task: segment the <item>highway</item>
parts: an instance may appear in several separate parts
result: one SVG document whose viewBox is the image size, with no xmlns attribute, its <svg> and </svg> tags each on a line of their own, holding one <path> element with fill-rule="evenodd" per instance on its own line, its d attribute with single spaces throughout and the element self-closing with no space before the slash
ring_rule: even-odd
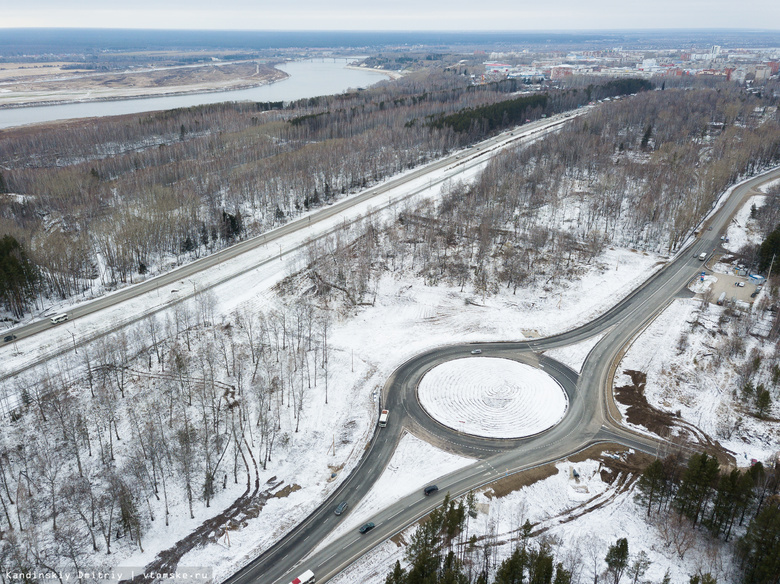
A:
<svg viewBox="0 0 780 584">
<path fill-rule="evenodd" d="M 273 547 L 226 581 L 232 584 L 286 584 L 306 569 L 313 570 L 319 583 L 328 579 L 379 543 L 418 520 L 440 504 L 446 491 L 456 496 L 489 483 L 502 476 L 566 457 L 596 442 L 616 442 L 654 454 L 661 441 L 628 430 L 616 420 L 610 389 L 616 359 L 632 339 L 703 269 L 699 253 L 711 254 L 720 244 L 719 236 L 749 190 L 759 183 L 780 177 L 779 168 L 738 186 L 709 222 L 696 240 L 634 292 L 592 322 L 564 333 L 542 339 L 481 343 L 482 355 L 471 357 L 472 344 L 444 346 L 417 356 L 400 366 L 385 383 L 381 401 L 392 413 L 388 426 L 376 432 L 358 466 L 327 501 Z M 417 383 L 429 369 L 452 358 L 504 357 L 540 367 L 558 379 L 570 399 L 567 414 L 559 424 L 537 436 L 512 440 L 486 439 L 465 435 L 436 423 L 420 407 L 416 394 Z M 481 163 L 490 155 L 516 141 L 533 139 L 552 131 L 582 111 L 535 122 L 428 165 L 266 233 L 158 277 L 68 310 L 71 323 L 179 282 L 199 272 L 215 268 L 240 255 L 268 245 L 281 245 L 279 254 L 263 262 L 272 262 L 301 248 L 303 243 L 286 244 L 288 236 L 306 230 L 314 237 L 324 237 L 333 229 L 316 227 L 361 205 L 438 172 L 436 182 L 443 182 Z M 341 500 L 348 500 L 352 509 L 367 494 L 388 463 L 405 430 L 451 451 L 479 459 L 476 463 L 437 480 L 440 491 L 429 497 L 414 493 L 365 521 L 373 521 L 377 528 L 362 536 L 355 531 L 312 553 L 344 517 L 334 516 L 333 509 Z M 545 350 L 576 343 L 601 334 L 605 335 L 591 351 L 579 374 L 542 354 Z M 54 342 L 46 352 L 0 373 L 0 380 L 10 379 L 19 373 L 72 350 L 69 343 Z M 16 335 L 18 343 L 42 333 L 58 334 L 47 318 L 3 333 Z M 102 335 L 146 317 L 148 312 L 117 323 L 107 323 Z M 402 200 L 398 197 L 376 205 L 374 213 Z M 176 303 L 193 296 L 194 291 L 182 291 Z M 403 196 L 412 196 L 433 183 L 412 189 Z M 240 272 L 222 275 L 219 284 L 236 277 Z M 79 345 L 94 341 L 95 335 L 79 340 Z M 10 350 L 11 343 L 0 346 L 0 353 Z M 170 302 L 158 309 L 170 310 Z M 439 173 L 448 167 L 453 172 Z"/>
<path fill-rule="evenodd" d="M 530 341 L 483 343 L 446 346 L 419 355 L 400 366 L 387 381 L 382 393 L 383 405 L 391 411 L 388 427 L 377 430 L 363 459 L 334 495 L 286 537 L 226 582 L 230 584 L 287 584 L 300 572 L 311 568 L 320 582 L 326 581 L 374 547 L 424 516 L 441 503 L 447 491 L 454 497 L 487 484 L 507 474 L 525 470 L 569 456 L 595 443 L 610 442 L 654 454 L 664 442 L 625 428 L 615 417 L 612 406 L 611 383 L 618 357 L 631 340 L 696 277 L 706 263 L 698 259 L 702 251 L 710 255 L 718 249 L 722 232 L 751 189 L 757 185 L 780 177 L 780 167 L 738 186 L 702 229 L 698 238 L 639 288 L 592 322 L 558 335 Z M 452 359 L 465 358 L 499 357 L 513 359 L 541 367 L 559 381 L 569 397 L 569 409 L 560 424 L 536 436 L 520 439 L 488 439 L 465 435 L 435 422 L 421 408 L 416 395 L 417 384 L 428 369 Z M 406 430 L 447 450 L 480 459 L 472 465 L 437 480 L 439 492 L 427 498 L 420 492 L 409 495 L 374 516 L 360 519 L 375 522 L 376 528 L 363 536 L 354 530 L 315 552 L 311 553 L 344 516 L 336 517 L 332 511 L 341 500 L 348 500 L 352 508 L 367 493 L 389 461 L 402 434 Z M 541 354 L 545 350 L 576 343 L 604 333 L 603 337 L 590 352 L 580 374 Z M 472 356 L 469 352 L 476 346 L 483 350 L 480 356 Z"/>
<path fill-rule="evenodd" d="M 296 253 L 306 244 L 291 236 L 306 233 L 309 240 L 325 237 L 343 226 L 332 227 L 332 219 L 353 212 L 349 223 L 359 219 L 356 209 L 364 209 L 370 202 L 369 213 L 376 213 L 453 178 L 485 162 L 491 156 L 510 145 L 539 137 L 552 131 L 583 112 L 583 109 L 540 120 L 491 138 L 357 194 L 346 198 L 265 233 L 239 242 L 227 248 L 163 274 L 88 302 L 83 302 L 65 310 L 71 323 L 134 299 L 157 293 L 167 286 L 175 285 L 179 290 L 174 303 L 170 299 L 155 309 L 114 322 L 109 318 L 105 318 L 105 325 L 96 334 L 82 335 L 71 344 L 71 337 L 61 331 L 64 325 L 52 325 L 48 317 L 11 329 L 4 330 L 0 336 L 15 335 L 15 343 L 0 343 L 0 354 L 24 343 L 26 339 L 47 331 L 52 338 L 51 348 L 7 369 L 0 368 L 0 381 L 7 380 L 50 359 L 66 354 L 70 350 L 92 342 L 97 338 L 132 324 L 158 311 L 171 309 L 172 304 L 186 300 L 205 289 L 193 290 L 179 284 L 196 274 L 223 266 L 231 260 L 264 248 L 279 246 L 279 253 L 243 269 L 225 274 L 212 287 L 223 284 L 262 265 L 277 263 L 280 258 Z M 431 178 L 421 186 L 420 179 Z"/>
</svg>

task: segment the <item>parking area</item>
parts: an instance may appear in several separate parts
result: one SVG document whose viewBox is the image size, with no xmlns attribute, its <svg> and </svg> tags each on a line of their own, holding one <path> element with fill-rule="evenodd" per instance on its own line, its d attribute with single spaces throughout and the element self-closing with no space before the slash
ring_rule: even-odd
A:
<svg viewBox="0 0 780 584">
<path fill-rule="evenodd" d="M 750 303 L 755 300 L 750 295 L 756 290 L 757 286 L 749 282 L 748 278 L 729 274 L 715 273 L 710 273 L 718 280 L 712 284 L 711 302 L 715 304 L 721 293 L 725 292 L 727 302 L 734 299 Z M 738 284 L 743 282 L 744 286 Z"/>
</svg>

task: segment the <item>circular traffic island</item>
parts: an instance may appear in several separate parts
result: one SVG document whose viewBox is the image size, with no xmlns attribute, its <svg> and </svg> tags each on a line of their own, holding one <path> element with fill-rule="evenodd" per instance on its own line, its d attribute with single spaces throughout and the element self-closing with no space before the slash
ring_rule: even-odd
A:
<svg viewBox="0 0 780 584">
<path fill-rule="evenodd" d="M 434 367 L 423 376 L 418 387 L 419 402 L 428 415 L 441 424 L 457 431 L 481 437 L 510 439 L 532 436 L 552 427 L 562 419 L 568 406 L 568 397 L 558 382 L 544 371 L 516 361 L 499 358 L 481 357 L 456 359 Z"/>
</svg>

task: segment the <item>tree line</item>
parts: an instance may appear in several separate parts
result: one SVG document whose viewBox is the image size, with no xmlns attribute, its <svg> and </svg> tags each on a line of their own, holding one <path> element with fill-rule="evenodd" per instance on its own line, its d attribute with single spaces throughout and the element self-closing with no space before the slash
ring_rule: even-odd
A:
<svg viewBox="0 0 780 584">
<path fill-rule="evenodd" d="M 3 168 L 2 190 L 19 196 L 0 197 L 0 233 L 12 236 L 41 275 L 37 294 L 62 298 L 93 291 L 97 283 L 111 288 L 159 272 L 284 223 L 321 204 L 448 153 L 510 124 L 577 107 L 588 100 L 584 91 L 565 89 L 526 99 L 538 104 L 516 110 L 508 81 L 474 87 L 461 75 L 435 70 L 425 70 L 362 92 L 301 100 L 280 108 L 278 103 L 215 104 L 155 113 L 58 124 L 44 129 L 24 128 L 5 131 L 0 139 L 0 162 Z M 457 132 L 447 123 L 438 128 L 413 121 L 488 111 L 495 106 L 488 123 L 470 124 L 469 131 Z M 18 304 L 21 310 L 29 310 L 29 299 Z"/>
<path fill-rule="evenodd" d="M 677 455 L 655 460 L 649 465 L 638 482 L 637 500 L 646 507 L 648 518 L 653 517 L 669 546 L 682 558 L 693 544 L 692 533 L 696 528 L 705 528 L 715 537 L 729 541 L 738 530 L 744 534 L 737 538 L 735 547 L 744 584 L 776 584 L 780 578 L 780 472 L 778 461 L 768 468 L 758 461 L 745 471 L 721 469 L 716 459 L 704 453 L 692 455 L 686 465 Z M 743 528 L 746 518 L 750 523 Z"/>
</svg>

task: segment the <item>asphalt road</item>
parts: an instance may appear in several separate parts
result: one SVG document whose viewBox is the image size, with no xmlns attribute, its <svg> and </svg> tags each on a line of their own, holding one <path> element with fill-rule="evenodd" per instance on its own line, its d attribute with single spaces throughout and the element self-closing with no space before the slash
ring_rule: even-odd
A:
<svg viewBox="0 0 780 584">
<path fill-rule="evenodd" d="M 416 180 L 449 167 L 452 171 L 419 187 L 406 189 L 403 196 L 392 200 L 393 205 L 436 184 L 450 180 L 459 173 L 483 162 L 498 151 L 513 143 L 535 138 L 553 131 L 583 111 L 577 111 L 526 124 L 520 128 L 489 139 L 442 159 L 432 162 L 409 173 L 357 194 L 258 236 L 242 241 L 230 247 L 161 275 L 91 301 L 76 305 L 66 310 L 69 323 L 146 294 L 154 294 L 166 286 L 175 285 L 179 288 L 176 300 L 165 304 L 152 311 L 137 315 L 134 320 L 124 320 L 114 326 L 108 326 L 98 334 L 90 336 L 82 335 L 71 344 L 70 338 L 54 345 L 49 351 L 10 371 L 0 372 L 0 382 L 9 379 L 50 359 L 62 355 L 75 348 L 91 343 L 97 338 L 145 318 L 155 312 L 170 309 L 173 304 L 189 299 L 197 292 L 186 286 L 178 286 L 182 281 L 200 272 L 215 268 L 227 261 L 266 245 L 280 245 L 279 255 L 245 269 L 225 274 L 215 285 L 222 284 L 253 269 L 299 251 L 303 244 L 287 244 L 284 237 L 302 230 L 308 230 L 314 240 L 328 235 L 335 229 L 317 228 L 319 224 L 349 209 L 395 189 L 401 188 Z M 0 336 L 16 335 L 15 343 L 0 343 L 0 355 L 25 339 L 64 325 L 53 325 L 48 317 L 25 325 L 3 331 Z M 389 205 L 377 205 L 371 212 L 378 212 Z"/>
<path fill-rule="evenodd" d="M 780 177 L 780 169 L 775 169 L 736 188 L 726 202 L 708 222 L 697 239 L 642 286 L 594 321 L 565 333 L 541 339 L 517 342 L 480 343 L 481 355 L 471 356 L 474 344 L 446 346 L 419 355 L 405 363 L 392 374 L 383 391 L 383 404 L 391 413 L 388 426 L 377 431 L 361 463 L 333 496 L 291 533 L 248 566 L 226 581 L 230 584 L 256 584 L 286 583 L 307 569 L 313 570 L 319 582 L 326 581 L 375 546 L 425 515 L 442 502 L 445 493 L 458 496 L 506 475 L 561 459 L 597 442 L 613 442 L 654 454 L 663 442 L 624 428 L 610 413 L 611 386 L 616 358 L 623 349 L 701 270 L 704 263 L 697 258 L 704 251 L 710 256 L 720 243 L 720 234 L 751 188 L 763 182 Z M 486 439 L 463 434 L 439 424 L 426 415 L 417 401 L 416 389 L 420 379 L 431 368 L 450 359 L 463 358 L 500 357 L 514 359 L 541 367 L 559 380 L 569 397 L 569 408 L 563 420 L 553 428 L 533 437 L 511 440 Z M 400 437 L 406 429 L 448 450 L 481 460 L 438 480 L 439 492 L 426 498 L 421 492 L 412 493 L 374 516 L 360 519 L 375 522 L 376 528 L 363 536 L 354 530 L 316 553 L 310 553 L 343 518 L 334 515 L 333 510 L 340 501 L 347 500 L 352 508 L 367 493 L 389 461 Z M 604 337 L 595 346 L 584 363 L 581 375 L 540 353 L 548 349 L 577 343 L 603 333 Z"/>
<path fill-rule="evenodd" d="M 388 427 L 377 431 L 359 465 L 328 501 L 272 548 L 227 581 L 232 584 L 289 582 L 299 573 L 311 568 L 320 582 L 334 575 L 380 542 L 417 520 L 439 504 L 448 490 L 454 497 L 511 473 L 565 457 L 599 440 L 616 442 L 653 453 L 660 442 L 625 429 L 610 415 L 608 390 L 614 372 L 612 365 L 621 350 L 703 267 L 697 256 L 703 252 L 712 253 L 720 243 L 719 235 L 749 189 L 756 184 L 780 177 L 780 168 L 735 189 L 731 196 L 709 223 L 713 231 L 702 230 L 700 237 L 676 258 L 625 299 L 593 322 L 562 334 L 530 341 L 479 344 L 483 355 L 515 359 L 542 367 L 557 378 L 569 395 L 569 409 L 560 424 L 537 436 L 516 440 L 492 440 L 460 434 L 433 421 L 422 411 L 416 397 L 417 382 L 428 369 L 450 359 L 468 356 L 475 345 L 448 346 L 424 353 L 402 365 L 389 379 L 383 391 L 383 403 L 392 411 Z M 473 464 L 438 480 L 439 492 L 429 497 L 414 493 L 365 521 L 373 521 L 377 528 L 365 535 L 351 532 L 314 554 L 310 553 L 345 516 L 335 517 L 332 509 L 344 499 L 353 507 L 369 490 L 388 463 L 403 432 L 406 428 L 449 450 L 481 459 Z M 510 142 L 551 132 L 564 120 L 545 120 L 525 126 L 511 137 L 504 134 L 360 194 L 256 238 L 250 239 L 159 277 L 69 310 L 71 321 L 179 281 L 242 254 L 338 214 L 358 204 L 450 165 L 465 168 Z M 606 333 L 589 355 L 579 376 L 572 370 L 539 354 L 545 350 L 576 343 L 601 333 Z M 47 319 L 11 331 L 20 340 L 53 328 Z M 67 346 L 53 350 L 23 368 L 28 368 L 71 349 Z M 280 256 L 295 251 L 299 245 L 280 249 Z M 20 367 L 0 379 L 19 374 Z"/>
</svg>

